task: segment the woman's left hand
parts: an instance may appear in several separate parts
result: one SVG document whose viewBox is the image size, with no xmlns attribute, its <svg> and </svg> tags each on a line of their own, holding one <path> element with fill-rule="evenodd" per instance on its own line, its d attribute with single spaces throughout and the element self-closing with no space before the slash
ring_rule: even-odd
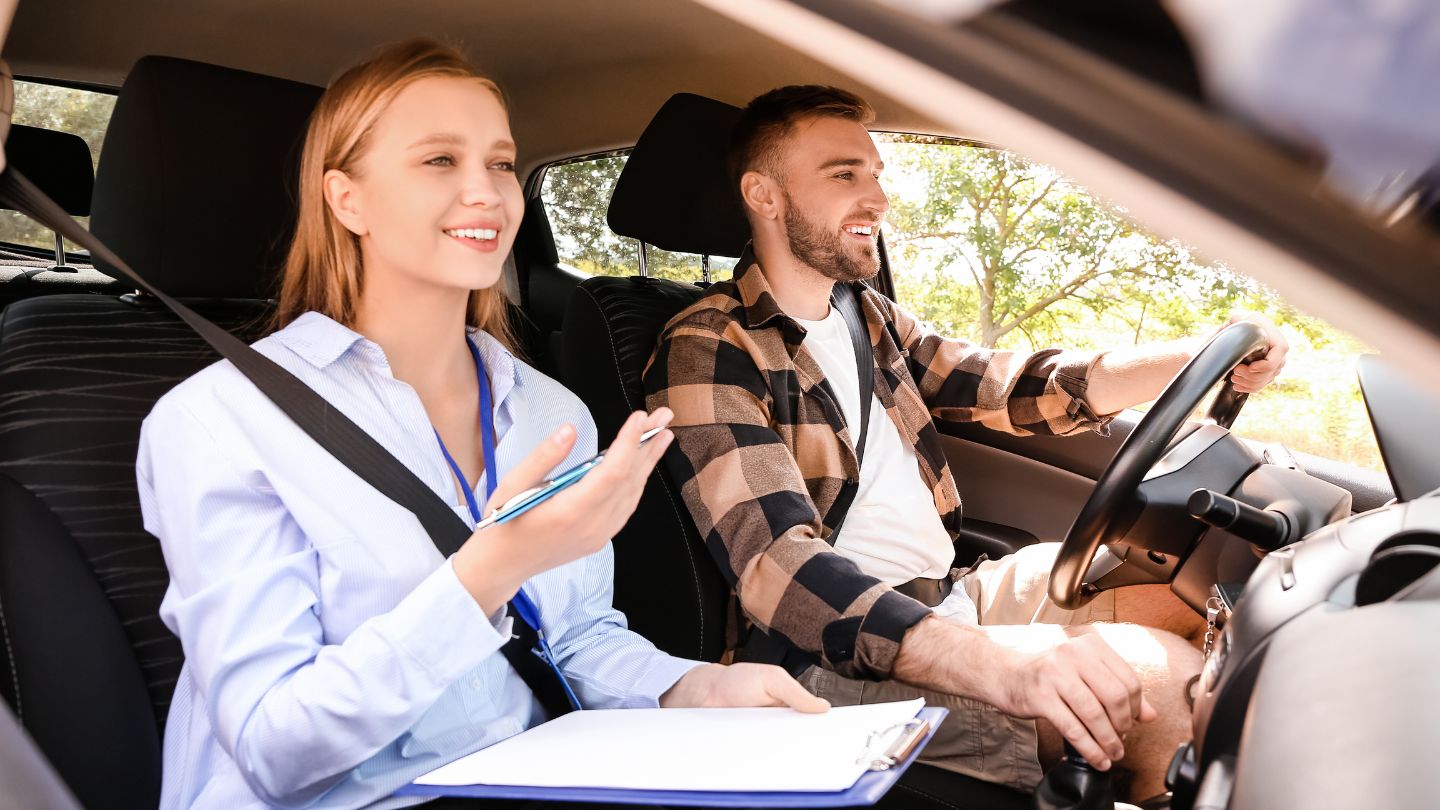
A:
<svg viewBox="0 0 1440 810">
<path fill-rule="evenodd" d="M 660 697 L 660 706 L 667 708 L 694 707 L 756 707 L 787 706 L 805 713 L 821 713 L 831 708 L 828 702 L 808 692 L 781 667 L 766 664 L 738 663 L 732 665 L 708 664 L 692 669 Z"/>
</svg>

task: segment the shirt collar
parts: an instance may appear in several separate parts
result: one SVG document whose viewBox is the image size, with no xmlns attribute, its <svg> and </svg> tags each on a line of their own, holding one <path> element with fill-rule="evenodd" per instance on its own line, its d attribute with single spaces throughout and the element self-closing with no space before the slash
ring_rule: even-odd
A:
<svg viewBox="0 0 1440 810">
<path fill-rule="evenodd" d="M 318 369 L 324 369 L 352 351 L 369 361 L 388 368 L 383 350 L 359 333 L 316 311 L 308 311 L 274 335 L 275 339 Z M 514 387 L 519 372 L 514 355 L 492 336 L 480 329 L 467 329 L 468 338 L 478 347 L 491 382 L 492 392 L 497 407 Z"/>
<path fill-rule="evenodd" d="M 800 330 L 803 335 L 804 329 L 785 313 L 778 304 L 758 262 L 752 262 L 733 276 L 742 306 L 742 317 L 746 329 L 758 329 L 767 327 L 777 318 L 783 319 L 783 323 Z"/>
<path fill-rule="evenodd" d="M 309 311 L 304 313 L 274 335 L 275 339 L 314 366 L 322 370 L 340 358 L 356 344 L 362 342 L 372 346 L 363 336 L 325 315 L 315 311 Z"/>
</svg>

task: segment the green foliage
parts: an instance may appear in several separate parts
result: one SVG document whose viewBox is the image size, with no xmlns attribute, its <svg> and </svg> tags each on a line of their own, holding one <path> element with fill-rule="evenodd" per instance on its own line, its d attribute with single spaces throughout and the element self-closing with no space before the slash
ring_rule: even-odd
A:
<svg viewBox="0 0 1440 810">
<path fill-rule="evenodd" d="M 1237 309 L 1262 312 L 1287 330 L 1293 346 L 1285 374 L 1265 392 L 1251 397 L 1236 427 L 1243 436 L 1377 470 L 1383 469 L 1353 372 L 1355 355 L 1366 350 L 1358 341 L 1291 307 L 1263 285 L 1224 266 L 1205 262 L 1182 244 L 1151 237 L 1117 210 L 1050 169 L 998 150 L 897 135 L 882 145 L 892 189 L 887 235 L 898 299 L 941 332 L 1004 348 L 1033 349 L 1054 345 L 1084 349 L 1098 349 L 1208 333 Z"/>
<path fill-rule="evenodd" d="M 15 81 L 14 123 L 77 134 L 90 146 L 92 160 L 97 165 L 106 127 L 113 111 L 115 95 L 22 81 Z M 3 210 L 0 214 L 0 241 L 53 249 L 54 233 L 17 212 Z M 76 246 L 67 243 L 67 250 L 75 250 Z M 88 226 L 88 217 L 80 220 Z"/>
<path fill-rule="evenodd" d="M 937 318 L 936 325 L 989 346 L 1064 342 L 1076 324 L 1094 316 L 1110 320 L 1110 331 L 1140 340 L 1161 332 L 1189 332 L 1196 320 L 1232 306 L 1250 289 L 1246 280 L 1196 260 L 1184 246 L 1148 237 L 1132 223 L 1054 171 L 1000 150 L 899 137 L 884 145 L 890 175 L 897 176 L 887 230 L 897 278 L 918 271 L 928 287 L 961 304 L 949 318 Z"/>
</svg>

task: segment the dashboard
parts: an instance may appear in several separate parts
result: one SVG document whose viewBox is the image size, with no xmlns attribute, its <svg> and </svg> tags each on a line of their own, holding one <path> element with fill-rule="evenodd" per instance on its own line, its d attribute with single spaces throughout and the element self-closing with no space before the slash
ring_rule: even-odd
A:
<svg viewBox="0 0 1440 810">
<path fill-rule="evenodd" d="M 1172 807 L 1241 810 L 1282 807 L 1440 807 L 1440 697 L 1440 495 L 1431 482 L 1440 481 L 1440 453 L 1424 452 L 1426 425 L 1440 425 L 1440 408 L 1431 422 L 1416 421 L 1417 409 L 1434 406 L 1428 395 L 1396 387 L 1403 383 L 1371 361 L 1369 374 L 1362 368 L 1362 387 L 1396 491 L 1410 497 L 1308 531 L 1301 540 L 1264 555 L 1245 582 L 1217 585 L 1212 592 L 1219 631 L 1194 691 L 1193 742 L 1181 748 L 1171 766 Z M 1233 537 L 1206 538 L 1199 545 L 1244 543 Z M 1392 466 L 1391 455 L 1404 456 Z"/>
</svg>

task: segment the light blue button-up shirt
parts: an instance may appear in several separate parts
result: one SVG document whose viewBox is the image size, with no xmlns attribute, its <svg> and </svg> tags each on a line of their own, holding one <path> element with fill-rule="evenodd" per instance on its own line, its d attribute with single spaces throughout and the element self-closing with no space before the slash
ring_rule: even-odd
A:
<svg viewBox="0 0 1440 810">
<path fill-rule="evenodd" d="M 433 768 L 520 732 L 541 717 L 537 702 L 498 650 L 509 637 L 510 616 L 486 617 L 410 512 L 380 495 L 312 441 L 228 362 L 218 362 L 162 397 L 144 423 L 136 471 L 146 528 L 160 539 L 171 578 L 160 616 L 181 639 L 187 658 L 176 688 L 165 735 L 162 808 L 322 807 L 401 806 L 416 800 L 386 797 Z M 420 400 L 412 387 L 394 378 L 380 347 L 323 315 L 310 312 L 254 347 L 294 373 L 389 450 L 473 526 Z M 607 549 L 537 576 L 523 587 L 536 603 L 560 665 L 586 708 L 649 707 L 696 662 L 669 657 L 626 628 L 624 616 L 611 607 L 613 556 Z M 497 469 L 502 476 L 562 423 L 574 424 L 579 438 L 565 468 L 595 453 L 595 428 L 583 404 L 563 387 L 514 357 L 491 337 L 479 332 L 474 339 L 490 373 L 496 411 Z"/>
</svg>

